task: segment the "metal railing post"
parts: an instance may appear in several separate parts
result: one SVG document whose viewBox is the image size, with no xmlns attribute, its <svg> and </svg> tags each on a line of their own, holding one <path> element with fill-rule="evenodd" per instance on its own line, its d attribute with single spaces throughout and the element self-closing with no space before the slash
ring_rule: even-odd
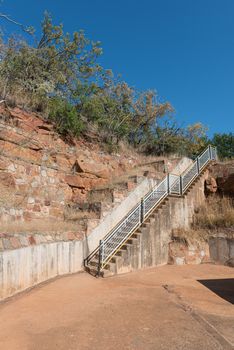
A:
<svg viewBox="0 0 234 350">
<path fill-rule="evenodd" d="M 211 146 L 211 145 L 208 146 L 209 154 L 209 159 L 212 160 Z"/>
<path fill-rule="evenodd" d="M 167 174 L 167 193 L 170 194 L 170 177 L 169 176 L 171 175 Z"/>
<path fill-rule="evenodd" d="M 218 158 L 218 154 L 217 147 L 214 147 L 215 159 L 217 162 Z"/>
<path fill-rule="evenodd" d="M 98 261 L 98 265 L 97 276 L 100 277 L 101 268 L 102 258 L 102 240 L 100 240 L 99 243 L 99 252 Z"/>
<path fill-rule="evenodd" d="M 140 223 L 143 223 L 144 219 L 144 198 L 141 199 L 140 214 Z"/>
<path fill-rule="evenodd" d="M 197 167 L 197 172 L 199 175 L 200 171 L 199 160 L 199 158 L 198 156 L 196 161 Z"/>
<path fill-rule="evenodd" d="M 217 160 L 218 159 L 217 152 L 217 147 L 211 146 L 210 148 L 211 160 Z"/>
<path fill-rule="evenodd" d="M 179 181 L 180 185 L 180 194 L 182 197 L 183 193 L 183 180 L 181 174 L 180 177 L 180 183 Z"/>
</svg>

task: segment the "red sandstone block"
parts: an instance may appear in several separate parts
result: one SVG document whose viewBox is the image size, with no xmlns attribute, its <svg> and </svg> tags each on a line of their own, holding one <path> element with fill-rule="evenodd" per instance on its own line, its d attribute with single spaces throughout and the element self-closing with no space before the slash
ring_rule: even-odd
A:
<svg viewBox="0 0 234 350">
<path fill-rule="evenodd" d="M 33 210 L 35 212 L 41 212 L 41 208 L 39 204 L 35 204 L 37 205 L 34 205 Z"/>
<path fill-rule="evenodd" d="M 67 232 L 66 234 L 67 240 L 75 240 L 76 238 L 75 234 L 72 232 Z"/>
<path fill-rule="evenodd" d="M 12 247 L 12 248 L 16 249 L 21 247 L 21 245 L 20 240 L 16 237 L 11 237 L 10 240 Z"/>
<path fill-rule="evenodd" d="M 29 245 L 35 245 L 36 243 L 36 241 L 34 237 L 33 236 L 29 236 L 28 239 Z"/>
<path fill-rule="evenodd" d="M 50 204 L 50 200 L 45 200 L 44 203 L 45 206 L 50 206 L 51 202 Z"/>
<path fill-rule="evenodd" d="M 63 215 L 63 210 L 62 210 L 58 208 L 50 208 L 49 213 L 50 216 L 59 217 L 61 217 L 62 219 Z"/>
</svg>

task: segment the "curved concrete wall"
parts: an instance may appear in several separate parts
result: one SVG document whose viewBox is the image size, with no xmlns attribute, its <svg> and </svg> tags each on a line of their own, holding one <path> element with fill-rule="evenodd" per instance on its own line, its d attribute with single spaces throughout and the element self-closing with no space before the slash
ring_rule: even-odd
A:
<svg viewBox="0 0 234 350">
<path fill-rule="evenodd" d="M 57 276 L 77 272 L 82 270 L 83 258 L 83 241 L 73 241 L 71 242 L 57 242 L 38 245 L 13 250 L 5 251 L 0 253 L 0 300 L 11 296 L 19 292 Z"/>
</svg>

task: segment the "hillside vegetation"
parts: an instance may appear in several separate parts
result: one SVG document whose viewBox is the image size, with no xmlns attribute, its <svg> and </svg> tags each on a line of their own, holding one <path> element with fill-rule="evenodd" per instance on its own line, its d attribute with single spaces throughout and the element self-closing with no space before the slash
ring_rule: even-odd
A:
<svg viewBox="0 0 234 350">
<path fill-rule="evenodd" d="M 98 62 L 99 57 L 102 53 L 100 42 L 94 42 L 88 39 L 81 30 L 70 35 L 64 33 L 62 24 L 54 25 L 50 16 L 46 13 L 41 25 L 41 35 L 37 36 L 32 28 L 24 28 L 23 37 L 12 35 L 2 37 L 0 45 L 1 52 L 0 69 L 0 93 L 2 102 L 9 106 L 18 106 L 26 110 L 40 112 L 44 119 L 52 121 L 57 131 L 67 139 L 84 137 L 101 142 L 109 147 L 110 151 L 116 150 L 120 141 L 126 142 L 140 151 L 157 155 L 175 153 L 193 156 L 198 153 L 210 142 L 218 146 L 221 157 L 232 157 L 234 153 L 234 134 L 216 134 L 212 140 L 208 140 L 205 127 L 200 123 L 184 127 L 179 126 L 174 116 L 174 110 L 169 102 L 160 100 L 156 92 L 151 90 L 140 91 L 130 86 L 124 81 L 114 76 L 111 70 L 104 69 Z"/>
</svg>

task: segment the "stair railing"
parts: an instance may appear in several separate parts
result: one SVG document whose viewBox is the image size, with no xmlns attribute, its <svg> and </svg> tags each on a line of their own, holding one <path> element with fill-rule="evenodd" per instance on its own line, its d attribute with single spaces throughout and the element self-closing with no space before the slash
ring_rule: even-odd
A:
<svg viewBox="0 0 234 350">
<path fill-rule="evenodd" d="M 205 151 L 199 155 L 191 165 L 180 175 L 169 174 L 146 195 L 142 198 L 141 202 L 136 205 L 120 222 L 117 226 L 110 231 L 104 239 L 100 240 L 99 246 L 86 258 L 84 262 L 85 266 L 88 266 L 90 261 L 94 258 L 96 258 L 97 264 L 97 274 L 100 275 L 101 271 L 108 263 L 114 255 L 137 229 L 165 198 L 171 195 L 181 196 L 186 192 L 188 188 L 204 169 L 209 162 L 217 159 L 217 152 L 215 147 L 209 145 Z"/>
</svg>

